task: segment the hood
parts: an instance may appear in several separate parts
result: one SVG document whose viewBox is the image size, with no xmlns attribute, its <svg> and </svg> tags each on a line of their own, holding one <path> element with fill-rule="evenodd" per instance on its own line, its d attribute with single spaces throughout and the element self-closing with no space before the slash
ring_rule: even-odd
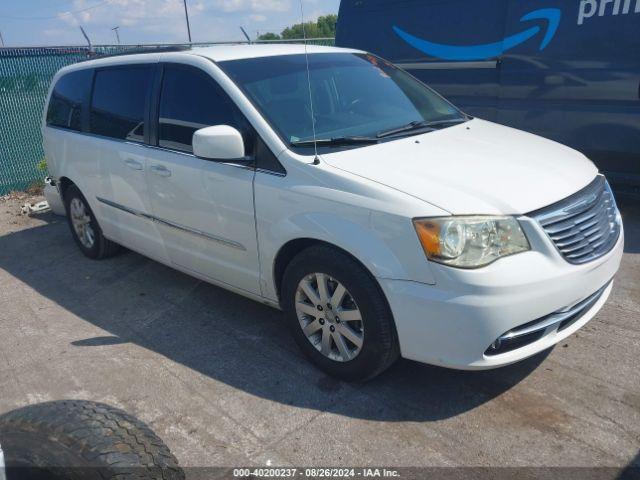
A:
<svg viewBox="0 0 640 480">
<path fill-rule="evenodd" d="M 574 193 L 591 182 L 597 173 L 595 166 L 582 154 L 568 147 L 525 132 L 478 119 L 474 119 L 463 124 L 428 133 L 355 149 L 323 155 L 322 159 L 331 166 L 374 181 L 413 196 L 456 215 L 469 214 L 525 214 L 558 201 Z"/>
</svg>

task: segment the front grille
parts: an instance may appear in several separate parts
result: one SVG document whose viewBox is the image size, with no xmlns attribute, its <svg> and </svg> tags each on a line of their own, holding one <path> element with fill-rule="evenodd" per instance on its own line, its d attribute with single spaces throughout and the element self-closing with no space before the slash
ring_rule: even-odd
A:
<svg viewBox="0 0 640 480">
<path fill-rule="evenodd" d="M 602 175 L 598 175 L 594 181 L 585 188 L 561 201 L 532 213 L 528 215 L 536 220 L 543 228 L 565 259 L 569 262 L 575 264 L 581 264 L 594 260 L 609 252 L 617 241 L 620 234 L 620 219 L 613 195 L 608 183 Z"/>
</svg>

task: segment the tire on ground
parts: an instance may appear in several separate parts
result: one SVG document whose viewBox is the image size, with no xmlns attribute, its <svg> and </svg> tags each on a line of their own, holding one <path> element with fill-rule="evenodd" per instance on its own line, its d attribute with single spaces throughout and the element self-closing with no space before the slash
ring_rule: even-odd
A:
<svg viewBox="0 0 640 480">
<path fill-rule="evenodd" d="M 116 243 L 107 239 L 103 234 L 102 230 L 86 199 L 75 184 L 71 184 L 64 193 L 64 202 L 67 215 L 67 220 L 74 240 L 85 256 L 94 259 L 102 259 L 111 257 L 118 253 L 121 247 Z M 94 233 L 95 240 L 92 248 L 87 248 L 80 240 L 74 228 L 72 220 L 70 205 L 74 198 L 78 198 L 83 203 L 90 218 L 90 224 Z"/>
<path fill-rule="evenodd" d="M 349 381 L 364 381 L 372 378 L 381 373 L 395 362 L 400 354 L 394 320 L 385 296 L 376 279 L 360 263 L 344 252 L 329 245 L 319 244 L 305 249 L 290 262 L 284 273 L 281 291 L 281 303 L 294 338 L 299 347 L 313 363 L 328 374 Z M 343 284 L 350 293 L 361 312 L 364 329 L 364 341 L 361 351 L 354 359 L 344 362 L 339 362 L 326 357 L 311 344 L 303 332 L 295 308 L 295 296 L 299 282 L 306 276 L 313 273 L 324 273 Z"/>
<path fill-rule="evenodd" d="M 18 409 L 0 416 L 0 442 L 5 458 L 7 480 L 38 479 L 94 479 L 131 480 L 135 479 L 182 480 L 185 476 L 176 459 L 165 444 L 147 425 L 121 410 L 107 405 L 88 401 L 68 400 L 37 404 Z"/>
</svg>

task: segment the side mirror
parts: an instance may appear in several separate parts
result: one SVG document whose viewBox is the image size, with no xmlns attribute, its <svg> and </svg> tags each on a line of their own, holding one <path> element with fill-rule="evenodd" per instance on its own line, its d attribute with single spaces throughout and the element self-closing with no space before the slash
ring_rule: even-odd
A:
<svg viewBox="0 0 640 480">
<path fill-rule="evenodd" d="M 200 129 L 194 132 L 192 141 L 193 151 L 196 156 L 207 159 L 223 161 L 248 161 L 245 157 L 245 152 L 243 139 L 241 133 L 236 129 L 227 125 L 218 125 Z"/>
</svg>

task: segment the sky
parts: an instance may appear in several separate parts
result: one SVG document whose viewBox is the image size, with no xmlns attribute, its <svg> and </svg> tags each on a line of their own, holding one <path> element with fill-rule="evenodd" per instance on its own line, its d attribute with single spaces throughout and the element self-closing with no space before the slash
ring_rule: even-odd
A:
<svg viewBox="0 0 640 480">
<path fill-rule="evenodd" d="M 82 45 L 86 44 L 78 25 L 83 26 L 93 44 L 116 44 L 116 35 L 112 28 L 118 26 L 122 44 L 157 43 L 179 43 L 188 41 L 183 0 L 0 0 L 0 32 L 6 46 L 61 45 Z M 239 27 L 243 26 L 252 39 L 259 33 L 271 32 L 278 33 L 286 27 L 301 21 L 300 0 L 187 0 L 193 42 L 224 41 L 233 41 L 245 39 Z M 314 20 L 321 15 L 338 12 L 340 0 L 302 0 L 305 17 L 305 21 Z"/>
</svg>

